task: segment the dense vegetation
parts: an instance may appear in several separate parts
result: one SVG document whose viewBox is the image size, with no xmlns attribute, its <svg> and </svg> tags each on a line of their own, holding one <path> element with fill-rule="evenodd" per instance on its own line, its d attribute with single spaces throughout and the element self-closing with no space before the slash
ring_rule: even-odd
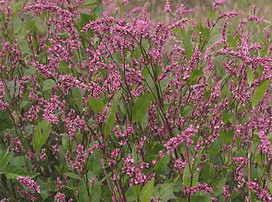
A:
<svg viewBox="0 0 272 202">
<path fill-rule="evenodd" d="M 93 201 L 137 201 L 144 202 L 155 201 L 272 201 L 272 116 L 271 103 L 272 53 L 270 25 L 260 14 L 255 6 L 249 14 L 238 11 L 226 11 L 222 9 L 227 0 L 216 0 L 212 5 L 205 24 L 194 21 L 194 9 L 187 9 L 183 4 L 175 11 L 166 0 L 164 22 L 154 22 L 149 18 L 147 5 L 124 12 L 129 1 L 118 2 L 91 0 L 51 0 L 45 1 L 33 0 L 29 1 L 2 1 L 0 17 L 0 197 L 4 201 Z"/>
</svg>

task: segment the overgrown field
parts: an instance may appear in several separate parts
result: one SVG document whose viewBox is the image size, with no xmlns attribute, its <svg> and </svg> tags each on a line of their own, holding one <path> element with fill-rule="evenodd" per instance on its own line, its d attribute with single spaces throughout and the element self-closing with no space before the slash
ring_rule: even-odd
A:
<svg viewBox="0 0 272 202">
<path fill-rule="evenodd" d="M 131 7 L 129 0 L 117 1 L 85 0 L 46 0 L 13 1 L 3 0 L 0 6 L 0 195 L 0 201 L 26 201 L 131 202 L 184 202 L 233 201 L 272 202 L 272 67 L 271 22 L 263 17 L 256 6 L 249 13 L 238 10 L 227 10 L 227 0 L 215 0 L 201 20 L 194 19 L 197 10 L 187 8 L 182 4 L 176 9 L 166 0 L 162 22 L 150 19 L 148 3 L 141 7 Z"/>
</svg>

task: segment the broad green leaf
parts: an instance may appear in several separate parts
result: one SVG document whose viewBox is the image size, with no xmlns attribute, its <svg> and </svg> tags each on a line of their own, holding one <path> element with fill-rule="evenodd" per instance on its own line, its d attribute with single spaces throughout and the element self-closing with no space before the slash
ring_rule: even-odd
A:
<svg viewBox="0 0 272 202">
<path fill-rule="evenodd" d="M 11 122 L 9 113 L 4 111 L 0 111 L 0 132 L 5 130 L 9 128 L 12 128 L 12 122 Z"/>
<path fill-rule="evenodd" d="M 18 167 L 22 167 L 26 165 L 26 155 L 22 155 L 24 156 L 20 156 L 12 157 L 10 161 L 10 165 L 13 165 Z"/>
<path fill-rule="evenodd" d="M 213 178 L 210 176 L 214 176 L 215 172 L 215 170 L 213 164 L 209 162 L 206 162 L 204 168 L 203 166 L 201 176 L 202 180 L 206 183 L 209 183 Z"/>
<path fill-rule="evenodd" d="M 230 47 L 236 48 L 237 46 L 237 42 L 240 41 L 240 37 L 239 36 L 235 37 L 234 37 L 231 35 L 230 34 L 227 38 L 227 41 Z"/>
<path fill-rule="evenodd" d="M 78 189 L 79 193 L 78 200 L 76 201 L 85 202 L 89 202 L 90 200 L 89 196 L 88 195 L 88 191 L 86 185 L 84 181 L 80 182 L 80 183 L 78 187 L 75 187 L 75 191 L 77 191 Z"/>
<path fill-rule="evenodd" d="M 93 7 L 97 6 L 98 2 L 98 0 L 85 0 L 83 5 L 89 7 Z"/>
<path fill-rule="evenodd" d="M 108 187 L 109 186 L 102 186 L 102 198 L 104 198 L 100 201 L 106 201 L 104 202 L 108 201 L 112 201 L 112 194 Z"/>
<path fill-rule="evenodd" d="M 87 163 L 87 170 L 91 171 L 91 173 L 95 176 L 99 175 L 100 174 L 102 170 L 100 160 L 101 154 L 97 151 L 94 152 L 94 153 L 89 159 Z"/>
<path fill-rule="evenodd" d="M 181 108 L 181 113 L 183 117 L 189 117 L 194 110 L 195 110 L 196 106 L 195 106 L 192 104 L 189 104 L 185 105 L 185 106 Z"/>
<path fill-rule="evenodd" d="M 24 72 L 24 76 L 30 76 L 36 73 L 36 68 L 32 66 L 30 67 Z"/>
<path fill-rule="evenodd" d="M 48 79 L 44 81 L 43 84 L 43 91 L 47 91 L 52 89 L 56 84 L 56 82 L 55 81 L 51 79 Z"/>
<path fill-rule="evenodd" d="M 38 175 L 36 174 L 34 174 L 22 169 L 23 168 L 18 168 L 18 167 L 13 165 L 9 165 L 4 168 L 4 172 L 5 176 L 9 179 L 17 179 L 19 175 L 20 176 L 25 176 L 25 177 L 27 176 L 32 178 Z"/>
<path fill-rule="evenodd" d="M 132 111 L 132 121 L 135 122 L 140 121 L 146 114 L 149 107 L 151 103 L 151 97 L 149 93 L 145 93 L 137 100 L 133 106 Z"/>
<path fill-rule="evenodd" d="M 14 28 L 14 33 L 18 33 L 21 29 L 23 24 L 21 19 L 17 16 L 16 16 L 13 21 L 12 23 Z"/>
<path fill-rule="evenodd" d="M 62 145 L 64 150 L 67 151 L 68 151 L 69 147 L 69 138 L 68 134 L 64 133 L 61 134 L 62 138 Z"/>
<path fill-rule="evenodd" d="M 29 55 L 30 51 L 28 40 L 27 40 L 20 36 L 18 36 L 17 39 L 19 47 L 21 50 L 23 54 L 28 55 Z"/>
<path fill-rule="evenodd" d="M 162 202 L 166 202 L 170 200 L 172 195 L 173 195 L 174 185 L 174 183 L 165 183 L 161 185 L 160 186 L 160 195 L 162 199 Z"/>
<path fill-rule="evenodd" d="M 138 197 L 139 198 L 141 190 L 140 191 L 140 186 L 138 185 L 134 185 L 136 186 L 130 186 L 126 192 L 126 194 L 125 195 L 127 200 L 130 201 L 137 201 Z"/>
<path fill-rule="evenodd" d="M 19 106 L 20 109 L 22 109 L 26 108 L 30 106 L 30 102 L 28 101 L 22 101 Z"/>
<path fill-rule="evenodd" d="M 212 20 L 215 18 L 215 10 L 214 9 L 210 9 L 208 17 Z"/>
<path fill-rule="evenodd" d="M 197 80 L 203 75 L 203 71 L 202 70 L 194 69 L 191 71 L 190 77 L 190 81 L 192 82 Z"/>
<path fill-rule="evenodd" d="M 272 180 L 270 179 L 268 179 L 267 186 L 270 192 L 272 193 Z"/>
<path fill-rule="evenodd" d="M 249 85 L 251 86 L 252 83 L 254 79 L 254 77 L 252 69 L 249 67 L 247 69 L 247 80 Z"/>
<path fill-rule="evenodd" d="M 102 101 L 94 98 L 90 98 L 92 99 L 89 99 L 89 103 L 91 108 L 95 113 L 99 113 L 99 112 L 103 111 L 105 105 L 104 104 Z"/>
<path fill-rule="evenodd" d="M 91 196 L 91 201 L 95 201 L 93 202 L 98 201 L 96 202 L 101 201 L 101 197 L 102 193 L 101 186 L 99 183 L 96 183 L 92 189 Z"/>
<path fill-rule="evenodd" d="M 39 122 L 34 131 L 32 141 L 33 147 L 37 153 L 38 153 L 43 146 L 46 142 L 50 134 L 51 130 L 51 123 L 45 120 L 41 120 L 43 121 Z"/>
<path fill-rule="evenodd" d="M 13 12 L 13 16 L 16 16 L 18 12 L 22 9 L 23 5 L 23 1 L 19 1 L 15 3 L 13 3 L 11 7 Z"/>
<path fill-rule="evenodd" d="M 146 185 L 142 188 L 140 196 L 140 202 L 150 202 L 151 200 L 152 195 L 153 197 L 154 185 L 154 178 L 153 178 L 146 184 L 144 184 Z"/>
<path fill-rule="evenodd" d="M 259 179 L 263 176 L 264 172 L 262 168 L 258 166 L 256 167 L 252 167 L 251 172 L 251 178 L 253 179 L 257 178 L 255 179 Z"/>
<path fill-rule="evenodd" d="M 112 105 L 109 111 L 109 116 L 106 123 L 105 124 L 104 135 L 107 137 L 112 130 L 115 124 L 116 114 L 118 102 L 121 95 L 121 91 L 119 91 L 115 96 L 113 99 Z"/>
<path fill-rule="evenodd" d="M 252 96 L 251 100 L 252 104 L 253 107 L 257 106 L 262 99 L 264 95 L 268 89 L 269 86 L 271 81 L 269 80 L 264 81 L 258 88 L 257 88 Z"/>
<path fill-rule="evenodd" d="M 157 173 L 162 175 L 163 173 L 164 175 L 168 167 L 168 164 L 170 160 L 170 156 L 169 154 L 165 154 L 165 156 L 163 158 L 159 159 L 155 168 L 155 170 Z"/>
<path fill-rule="evenodd" d="M 8 148 L 6 151 L 4 151 L 0 152 L 0 170 L 4 169 L 10 161 L 13 155 L 11 151 L 10 153 Z"/>
<path fill-rule="evenodd" d="M 71 90 L 72 92 L 73 100 L 74 100 L 79 111 L 81 114 L 83 111 L 83 101 L 80 89 L 75 87 L 74 86 Z"/>
<path fill-rule="evenodd" d="M 220 140 L 221 140 L 223 144 L 232 144 L 233 142 L 234 131 L 233 130 L 229 130 L 225 131 L 221 129 L 219 133 L 220 135 Z"/>
<path fill-rule="evenodd" d="M 217 180 L 212 184 L 214 188 L 213 193 L 215 196 L 219 196 L 223 191 L 223 187 L 226 183 L 226 179 L 224 178 L 222 179 Z"/>
<path fill-rule="evenodd" d="M 221 118 L 223 118 L 221 119 L 225 122 L 223 123 L 229 123 L 227 122 L 233 123 L 234 115 L 230 113 L 223 113 Z"/>
<path fill-rule="evenodd" d="M 187 60 L 190 60 L 192 55 L 193 55 L 193 47 L 191 41 L 191 34 L 189 31 L 188 33 L 184 33 L 183 37 L 183 41 L 186 55 Z"/>
<path fill-rule="evenodd" d="M 96 16 L 92 14 L 90 14 L 80 13 L 80 19 L 77 23 L 78 27 L 81 29 L 87 24 L 91 21 L 96 19 Z"/>
<path fill-rule="evenodd" d="M 63 174 L 63 175 L 76 179 L 81 180 L 82 178 L 76 174 L 71 172 L 67 172 Z"/>
<path fill-rule="evenodd" d="M 199 175 L 199 171 L 197 171 L 195 170 L 193 174 L 191 173 L 189 165 L 187 165 L 184 170 L 183 175 L 183 181 L 184 185 L 190 187 L 194 187 L 198 182 Z"/>
<path fill-rule="evenodd" d="M 40 32 L 45 33 L 46 31 L 46 24 L 43 20 L 43 19 L 38 16 L 35 16 L 34 20 L 35 24 L 35 25 Z"/>
<path fill-rule="evenodd" d="M 209 198 L 212 198 L 206 195 L 202 196 L 195 196 L 190 200 L 193 202 L 211 202 L 211 199 Z"/>
<path fill-rule="evenodd" d="M 223 60 L 222 57 L 217 57 L 220 59 L 222 59 L 220 60 L 214 60 L 214 71 L 216 76 L 220 78 L 222 78 L 225 74 L 226 70 L 225 72 L 225 68 L 223 68 L 221 61 L 222 60 Z"/>
</svg>

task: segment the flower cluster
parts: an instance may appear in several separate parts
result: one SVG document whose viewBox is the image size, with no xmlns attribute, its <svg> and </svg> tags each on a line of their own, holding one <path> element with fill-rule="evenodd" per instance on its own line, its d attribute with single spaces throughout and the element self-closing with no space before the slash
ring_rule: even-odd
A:
<svg viewBox="0 0 272 202">
<path fill-rule="evenodd" d="M 40 186 L 33 180 L 29 177 L 18 176 L 17 180 L 25 187 L 29 189 L 32 193 L 40 193 Z"/>
</svg>

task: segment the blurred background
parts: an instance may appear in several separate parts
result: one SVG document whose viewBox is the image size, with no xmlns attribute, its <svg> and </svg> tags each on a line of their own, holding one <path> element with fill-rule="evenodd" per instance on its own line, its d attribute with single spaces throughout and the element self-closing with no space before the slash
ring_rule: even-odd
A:
<svg viewBox="0 0 272 202">
<path fill-rule="evenodd" d="M 272 18 L 272 0 L 228 0 L 226 5 L 222 8 L 219 9 L 221 9 L 230 11 L 231 10 L 238 10 L 240 9 L 246 12 L 250 13 L 251 9 L 253 5 L 257 6 L 260 10 L 258 15 L 264 15 L 266 20 L 271 20 Z M 180 4 L 184 4 L 188 9 L 193 8 L 194 8 L 198 11 L 194 14 L 196 18 L 201 18 L 197 20 L 199 20 L 207 15 L 207 11 L 210 9 L 213 2 L 213 0 L 170 0 L 171 8 L 173 13 L 180 5 Z M 151 15 L 151 18 L 155 20 L 163 20 L 165 16 L 165 14 L 163 10 L 166 0 L 132 0 L 130 4 L 127 7 L 127 9 L 131 9 L 131 8 L 139 6 L 142 6 L 147 2 L 151 3 L 150 4 L 149 10 Z"/>
</svg>

